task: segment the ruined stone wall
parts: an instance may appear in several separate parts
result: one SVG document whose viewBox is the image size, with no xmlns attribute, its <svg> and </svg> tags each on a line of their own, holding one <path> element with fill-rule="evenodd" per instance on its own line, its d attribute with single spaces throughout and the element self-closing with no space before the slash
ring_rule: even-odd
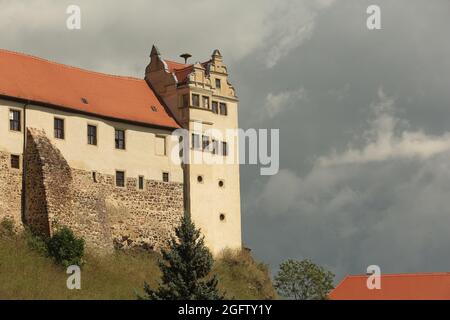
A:
<svg viewBox="0 0 450 320">
<path fill-rule="evenodd" d="M 14 169 L 10 167 L 10 160 L 11 154 L 6 152 L 0 152 L 0 221 L 7 219 L 14 221 L 14 225 L 18 230 L 22 229 L 21 214 L 22 174 L 22 169 Z"/>
<path fill-rule="evenodd" d="M 68 226 L 78 235 L 85 239 L 88 247 L 110 252 L 114 247 L 121 248 L 140 247 L 156 250 L 160 249 L 174 232 L 174 227 L 178 224 L 183 213 L 183 185 L 179 183 L 170 183 L 146 180 L 144 190 L 137 190 L 137 178 L 127 178 L 126 187 L 122 188 L 115 187 L 115 176 L 97 173 L 95 180 L 91 172 L 70 168 L 60 151 L 51 142 L 42 130 L 28 129 L 25 162 L 26 166 L 25 197 L 26 208 L 25 222 L 39 232 L 49 235 L 62 226 Z"/>
</svg>

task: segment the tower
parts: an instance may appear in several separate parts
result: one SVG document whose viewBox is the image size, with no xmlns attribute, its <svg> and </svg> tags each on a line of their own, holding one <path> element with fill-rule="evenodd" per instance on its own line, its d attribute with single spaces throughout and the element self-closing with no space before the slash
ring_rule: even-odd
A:
<svg viewBox="0 0 450 320">
<path fill-rule="evenodd" d="M 163 101 L 176 119 L 187 132 L 189 141 L 188 150 L 183 150 L 190 161 L 184 166 L 185 176 L 186 208 L 196 225 L 204 234 L 206 243 L 213 253 L 217 254 L 226 248 L 241 248 L 241 224 L 238 140 L 236 133 L 238 126 L 238 100 L 233 87 L 228 80 L 228 73 L 220 51 L 215 49 L 208 61 L 189 64 L 164 59 L 154 45 L 150 54 L 151 60 L 146 69 L 145 78 L 147 82 Z"/>
</svg>

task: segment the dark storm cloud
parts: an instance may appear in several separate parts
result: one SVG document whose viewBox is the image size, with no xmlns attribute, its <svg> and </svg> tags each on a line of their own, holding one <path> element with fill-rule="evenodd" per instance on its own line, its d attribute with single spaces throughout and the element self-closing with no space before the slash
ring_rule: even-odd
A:
<svg viewBox="0 0 450 320">
<path fill-rule="evenodd" d="M 450 176 L 447 145 L 450 126 L 450 46 L 448 39 L 450 5 L 448 1 L 401 0 L 365 1 L 356 0 L 262 1 L 177 1 L 134 1 L 129 4 L 122 1 L 20 1 L 0 0 L 0 42 L 2 48 L 26 52 L 61 62 L 111 73 L 142 76 L 152 44 L 156 42 L 164 56 L 176 59 L 181 52 L 188 51 L 194 55 L 193 60 L 205 60 L 215 47 L 221 50 L 240 98 L 240 125 L 244 127 L 281 128 L 280 173 L 272 177 L 259 177 L 257 168 L 242 166 L 243 229 L 245 242 L 260 259 L 270 263 L 274 270 L 281 259 L 308 257 L 331 268 L 339 275 L 364 272 L 368 264 L 379 264 L 384 272 L 437 271 L 450 269 L 450 259 L 443 253 L 450 244 L 449 197 Z M 82 30 L 70 31 L 65 28 L 65 9 L 70 4 L 79 4 L 82 11 Z M 367 5 L 378 3 L 382 10 L 382 30 L 370 31 L 365 27 Z M 373 106 L 390 104 L 391 109 L 376 113 Z"/>
</svg>

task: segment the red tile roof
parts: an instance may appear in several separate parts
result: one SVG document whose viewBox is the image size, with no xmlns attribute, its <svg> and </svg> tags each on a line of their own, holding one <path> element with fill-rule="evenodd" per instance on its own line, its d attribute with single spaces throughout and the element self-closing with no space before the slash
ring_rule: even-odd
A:
<svg viewBox="0 0 450 320">
<path fill-rule="evenodd" d="M 0 49 L 0 96 L 30 101 L 104 117 L 138 123 L 144 125 L 151 125 L 169 128 L 180 128 L 177 123 L 160 102 L 154 92 L 143 79 L 110 75 L 81 69 L 49 61 L 39 58 L 23 54 Z M 152 111 L 152 106 L 156 106 L 156 111 Z M 86 99 L 88 103 L 84 103 L 81 99 Z"/>
<path fill-rule="evenodd" d="M 391 274 L 381 275 L 381 289 L 377 290 L 376 289 L 368 290 L 366 283 L 368 275 L 362 275 L 348 276 L 329 294 L 329 298 L 333 300 L 450 300 L 450 273 L 419 273 L 417 274 Z"/>
<path fill-rule="evenodd" d="M 186 82 L 188 75 L 192 72 L 193 68 L 193 64 L 185 64 L 169 60 L 164 60 L 168 66 L 169 72 L 174 74 L 177 78 L 178 83 L 182 83 Z M 207 61 L 200 64 L 205 68 L 207 67 L 207 64 L 211 61 Z"/>
</svg>

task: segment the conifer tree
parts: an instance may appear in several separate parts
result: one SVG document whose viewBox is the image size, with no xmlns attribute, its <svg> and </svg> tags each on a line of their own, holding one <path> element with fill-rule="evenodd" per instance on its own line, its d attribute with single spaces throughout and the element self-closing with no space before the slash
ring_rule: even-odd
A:
<svg viewBox="0 0 450 320">
<path fill-rule="evenodd" d="M 175 236 L 169 242 L 169 248 L 166 250 L 162 250 L 162 259 L 159 263 L 160 270 L 162 271 L 162 281 L 156 291 L 151 289 L 149 285 L 145 282 L 144 289 L 146 296 L 139 298 L 154 300 L 222 300 L 223 296 L 218 291 L 217 286 L 218 282 L 216 276 L 208 277 L 213 265 L 213 258 L 210 252 L 204 243 L 204 239 L 201 235 L 200 230 L 195 227 L 189 215 L 185 214 L 181 221 L 181 225 L 175 229 Z"/>
</svg>

